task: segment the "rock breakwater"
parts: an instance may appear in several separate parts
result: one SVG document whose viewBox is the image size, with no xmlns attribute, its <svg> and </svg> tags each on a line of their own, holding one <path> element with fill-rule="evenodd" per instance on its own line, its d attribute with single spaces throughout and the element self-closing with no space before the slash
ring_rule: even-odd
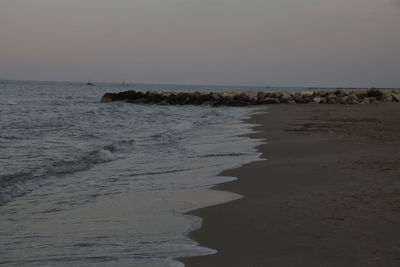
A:
<svg viewBox="0 0 400 267">
<path fill-rule="evenodd" d="M 304 104 L 309 103 L 332 104 L 365 104 L 379 102 L 400 102 L 400 91 L 383 91 L 372 89 L 367 91 L 326 91 L 282 92 L 217 92 L 162 92 L 150 91 L 144 92 L 132 90 L 116 93 L 107 93 L 103 95 L 101 102 L 123 101 L 139 104 L 179 105 L 199 105 L 222 106 L 244 106 L 270 104 L 274 104 L 299 103 Z"/>
</svg>

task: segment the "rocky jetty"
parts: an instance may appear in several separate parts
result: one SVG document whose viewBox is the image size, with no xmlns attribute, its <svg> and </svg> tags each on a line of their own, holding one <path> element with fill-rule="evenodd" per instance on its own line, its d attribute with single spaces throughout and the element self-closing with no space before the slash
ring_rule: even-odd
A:
<svg viewBox="0 0 400 267">
<path fill-rule="evenodd" d="M 303 104 L 309 103 L 332 104 L 366 104 L 384 101 L 389 102 L 400 102 L 400 91 L 383 91 L 373 89 L 366 91 L 315 91 L 293 92 L 220 92 L 160 92 L 152 91 L 144 92 L 132 90 L 116 93 L 105 93 L 100 102 L 124 101 L 139 104 L 179 105 L 199 105 L 222 106 L 244 106 L 270 104 L 300 103 Z"/>
</svg>

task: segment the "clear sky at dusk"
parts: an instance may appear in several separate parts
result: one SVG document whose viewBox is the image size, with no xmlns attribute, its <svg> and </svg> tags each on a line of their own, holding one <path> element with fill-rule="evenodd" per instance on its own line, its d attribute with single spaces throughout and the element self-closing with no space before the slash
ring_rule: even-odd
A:
<svg viewBox="0 0 400 267">
<path fill-rule="evenodd" d="M 400 0 L 195 0 L 0 0 L 0 79 L 18 79 L 80 81 L 89 79 L 97 81 L 128 81 L 138 83 L 218 84 L 289 86 L 319 86 L 400 87 Z"/>
</svg>

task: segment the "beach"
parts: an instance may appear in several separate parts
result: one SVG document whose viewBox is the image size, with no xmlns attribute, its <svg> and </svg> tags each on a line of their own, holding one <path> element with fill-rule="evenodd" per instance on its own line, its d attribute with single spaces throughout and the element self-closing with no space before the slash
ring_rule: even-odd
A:
<svg viewBox="0 0 400 267">
<path fill-rule="evenodd" d="M 398 226 L 400 219 L 400 181 L 400 105 L 395 102 L 363 105 L 279 105 L 269 106 L 262 112 L 254 115 L 246 122 L 257 124 L 251 137 L 264 139 L 268 142 L 258 147 L 264 160 L 246 164 L 239 168 L 225 171 L 219 175 L 239 177 L 234 181 L 217 185 L 213 189 L 239 193 L 243 198 L 230 202 L 189 212 L 203 219 L 201 228 L 191 233 L 190 237 L 201 245 L 217 250 L 217 254 L 180 259 L 187 266 L 400 266 L 400 233 Z"/>
<path fill-rule="evenodd" d="M 28 1 L 0 0 L 0 31 L 4 36 L 0 50 L 0 266 L 127 267 L 240 266 L 283 267 L 400 266 L 400 0 L 300 1 L 260 0 L 238 1 L 164 1 L 97 1 Z"/>
</svg>

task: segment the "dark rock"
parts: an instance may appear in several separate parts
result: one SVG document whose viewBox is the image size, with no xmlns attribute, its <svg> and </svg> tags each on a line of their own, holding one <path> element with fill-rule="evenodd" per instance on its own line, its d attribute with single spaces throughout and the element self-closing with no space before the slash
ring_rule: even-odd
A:
<svg viewBox="0 0 400 267">
<path fill-rule="evenodd" d="M 110 93 L 105 93 L 107 94 L 104 94 L 101 100 L 102 103 L 110 102 L 114 101 L 113 96 L 114 98 L 114 94 Z"/>
<path fill-rule="evenodd" d="M 303 104 L 307 103 L 307 99 L 303 97 L 300 95 L 296 94 L 294 97 L 294 99 L 295 103 L 302 104 Z"/>
<path fill-rule="evenodd" d="M 391 95 L 394 101 L 399 102 L 400 102 L 400 94 L 398 94 L 392 93 Z"/>
<path fill-rule="evenodd" d="M 303 104 L 310 103 L 324 103 L 333 104 L 337 103 L 346 104 L 361 104 L 372 103 L 380 101 L 395 101 L 400 102 L 400 95 L 397 91 L 389 92 L 382 92 L 383 97 L 375 97 L 370 95 L 377 94 L 376 92 L 366 91 L 351 92 L 347 91 L 337 91 L 333 92 L 319 91 L 315 92 L 309 91 L 298 93 L 279 92 L 275 93 L 269 92 L 223 92 L 219 93 L 211 92 L 161 92 L 151 91 L 145 92 L 130 90 L 118 93 L 107 93 L 103 95 L 101 102 L 124 101 L 140 104 L 180 105 L 199 105 L 222 106 L 243 106 L 269 104 L 292 103 L 299 103 Z"/>
</svg>

